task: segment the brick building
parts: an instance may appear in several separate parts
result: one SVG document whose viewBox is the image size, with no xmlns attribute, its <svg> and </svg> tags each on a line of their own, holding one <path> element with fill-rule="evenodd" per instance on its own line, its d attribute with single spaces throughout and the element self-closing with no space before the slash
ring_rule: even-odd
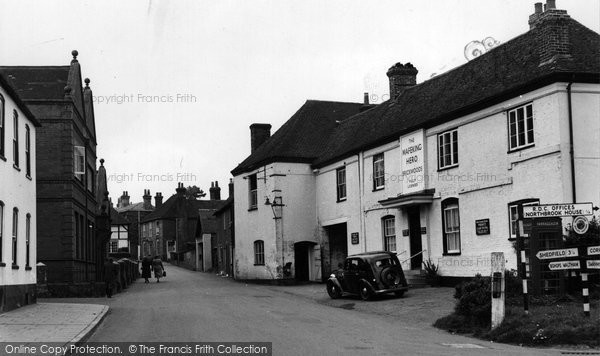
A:
<svg viewBox="0 0 600 356">
<path fill-rule="evenodd" d="M 127 250 L 130 258 L 135 259 L 141 259 L 143 256 L 141 250 L 140 238 L 141 234 L 140 224 L 142 220 L 156 208 L 161 207 L 163 197 L 161 192 L 157 192 L 154 198 L 155 200 L 155 205 L 152 205 L 152 198 L 150 190 L 144 190 L 143 201 L 136 203 L 131 203 L 128 191 L 124 191 L 122 195 L 118 199 L 118 203 L 115 211 L 119 216 L 119 221 L 128 223 L 127 238 Z M 124 247 L 123 239 L 120 240 L 121 247 Z M 122 232 L 120 232 L 122 238 L 123 236 Z"/>
<path fill-rule="evenodd" d="M 216 232 L 216 218 L 212 215 L 223 202 L 220 198 L 220 188 L 211 187 L 210 194 L 210 200 L 200 200 L 186 196 L 187 189 L 179 182 L 175 195 L 173 195 L 141 221 L 141 249 L 143 255 L 159 255 L 164 260 L 168 260 L 172 263 L 191 269 L 204 271 L 215 268 L 212 264 L 212 255 L 216 253 L 211 246 L 215 246 Z"/>
<path fill-rule="evenodd" d="M 215 246 L 217 250 L 216 253 L 216 271 L 223 275 L 234 277 L 234 265 L 233 260 L 235 248 L 235 231 L 233 190 L 234 188 L 232 179 L 230 180 L 229 187 L 229 196 L 219 208 L 214 213 L 216 220 L 216 242 Z"/>
<path fill-rule="evenodd" d="M 43 123 L 36 138 L 37 197 L 38 261 L 47 265 L 48 291 L 54 295 L 96 295 L 97 283 L 102 280 L 101 274 L 106 242 L 99 238 L 96 221 L 101 204 L 96 197 L 96 149 L 97 143 L 93 102 L 89 79 L 85 78 L 85 86 L 82 85 L 82 76 L 76 50 L 69 66 L 28 66 L 0 67 L 0 71 L 16 90 L 31 111 Z"/>
</svg>

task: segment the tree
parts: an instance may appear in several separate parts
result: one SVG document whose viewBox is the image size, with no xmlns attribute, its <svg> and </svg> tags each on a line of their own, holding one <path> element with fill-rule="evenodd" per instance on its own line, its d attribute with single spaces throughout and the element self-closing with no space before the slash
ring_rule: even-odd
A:
<svg viewBox="0 0 600 356">
<path fill-rule="evenodd" d="M 195 186 L 188 186 L 186 189 L 186 199 L 192 200 L 196 200 L 198 199 L 206 196 L 206 194 L 203 190 L 198 187 L 194 185 Z"/>
</svg>

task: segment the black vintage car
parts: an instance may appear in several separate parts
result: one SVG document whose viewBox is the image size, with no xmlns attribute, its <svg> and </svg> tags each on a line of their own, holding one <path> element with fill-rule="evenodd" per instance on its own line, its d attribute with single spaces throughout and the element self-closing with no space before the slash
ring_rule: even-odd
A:
<svg viewBox="0 0 600 356">
<path fill-rule="evenodd" d="M 327 282 L 327 292 L 332 299 L 340 298 L 344 293 L 358 295 L 364 300 L 368 300 L 377 295 L 389 293 L 393 293 L 397 296 L 401 297 L 408 288 L 407 283 L 400 263 L 395 253 L 383 251 L 377 251 L 358 254 L 347 257 L 342 269 L 338 270 L 331 274 Z"/>
</svg>

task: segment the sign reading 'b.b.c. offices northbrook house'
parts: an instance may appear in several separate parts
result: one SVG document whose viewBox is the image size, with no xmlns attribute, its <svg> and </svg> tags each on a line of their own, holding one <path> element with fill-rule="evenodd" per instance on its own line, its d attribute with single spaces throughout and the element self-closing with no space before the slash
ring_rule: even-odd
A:
<svg viewBox="0 0 600 356">
<path fill-rule="evenodd" d="M 406 194 L 421 191 L 425 189 L 425 173 L 424 150 L 424 130 L 415 131 L 400 138 L 402 187 L 402 194 Z"/>
</svg>

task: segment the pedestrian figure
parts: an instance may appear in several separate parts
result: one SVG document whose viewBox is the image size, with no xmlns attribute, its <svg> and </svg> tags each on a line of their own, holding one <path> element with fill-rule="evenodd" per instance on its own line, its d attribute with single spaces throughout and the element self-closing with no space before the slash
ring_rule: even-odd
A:
<svg viewBox="0 0 600 356">
<path fill-rule="evenodd" d="M 115 282 L 116 282 L 118 272 L 112 258 L 108 258 L 104 265 L 104 273 L 106 289 L 106 294 L 108 298 L 111 298 Z"/>
<path fill-rule="evenodd" d="M 151 274 L 152 264 L 153 260 L 149 253 L 148 255 L 143 258 L 142 261 L 142 277 L 145 279 L 145 283 L 149 283 L 149 278 L 151 278 Z"/>
<path fill-rule="evenodd" d="M 159 256 L 157 255 L 152 262 L 152 266 L 154 271 L 155 277 L 157 279 L 157 283 L 161 282 L 160 281 L 160 278 L 162 278 L 164 273 L 164 268 L 161 260 Z"/>
</svg>

